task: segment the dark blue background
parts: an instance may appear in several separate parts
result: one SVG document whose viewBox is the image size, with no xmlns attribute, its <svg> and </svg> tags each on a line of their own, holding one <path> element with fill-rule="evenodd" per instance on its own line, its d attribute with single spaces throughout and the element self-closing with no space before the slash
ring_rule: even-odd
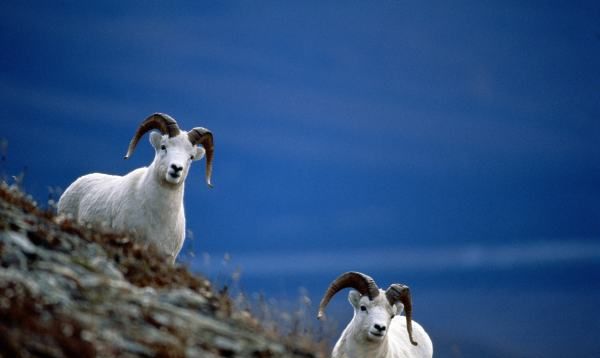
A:
<svg viewBox="0 0 600 358">
<path fill-rule="evenodd" d="M 331 279 L 347 270 L 360 270 L 373 276 L 384 287 L 398 281 L 412 286 L 416 319 L 430 331 L 438 357 L 600 357 L 600 144 L 600 6 L 599 2 L 447 1 L 425 3 L 383 0 L 379 1 L 101 2 L 3 2 L 0 6 L 0 138 L 4 138 L 2 172 L 11 183 L 11 176 L 24 174 L 23 186 L 45 205 L 49 193 L 92 171 L 122 174 L 152 161 L 152 150 L 145 139 L 129 162 L 121 159 L 138 123 L 155 110 L 173 115 L 184 129 L 202 125 L 214 131 L 216 148 L 212 191 L 203 182 L 203 164 L 195 164 L 186 185 L 186 209 L 191 236 L 180 259 L 222 284 L 231 283 L 231 272 L 241 269 L 240 287 L 247 292 L 264 292 L 272 298 L 296 300 L 303 286 L 315 304 Z M 331 314 L 345 325 L 352 313 L 343 293 L 331 303 Z"/>
</svg>

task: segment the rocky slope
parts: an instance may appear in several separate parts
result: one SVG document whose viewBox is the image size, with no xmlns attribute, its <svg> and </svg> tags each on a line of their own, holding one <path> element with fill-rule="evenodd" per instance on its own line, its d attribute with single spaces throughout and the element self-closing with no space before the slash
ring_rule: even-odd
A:
<svg viewBox="0 0 600 358">
<path fill-rule="evenodd" d="M 2 184 L 0 188 L 0 356 L 5 357 L 113 357 L 318 357 L 310 343 L 301 345 L 288 338 L 267 334 L 252 318 L 241 319 L 232 311 L 230 299 L 224 294 L 215 293 L 207 280 L 192 274 L 183 266 L 171 266 L 150 248 L 137 243 L 127 236 L 103 233 L 79 227 L 64 219 L 40 210 L 18 190 Z"/>
</svg>

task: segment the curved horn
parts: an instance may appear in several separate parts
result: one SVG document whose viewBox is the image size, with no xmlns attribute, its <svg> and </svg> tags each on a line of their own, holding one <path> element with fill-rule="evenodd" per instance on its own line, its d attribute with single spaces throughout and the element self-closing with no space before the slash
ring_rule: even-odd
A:
<svg viewBox="0 0 600 358">
<path fill-rule="evenodd" d="M 140 138 L 147 132 L 153 129 L 157 129 L 163 134 L 167 134 L 171 137 L 177 136 L 180 132 L 179 128 L 176 121 L 168 115 L 161 113 L 154 113 L 146 118 L 140 125 L 137 130 L 129 145 L 127 153 L 125 156 L 125 160 L 129 158 L 133 152 Z"/>
<path fill-rule="evenodd" d="M 413 340 L 412 331 L 412 302 L 409 287 L 405 285 L 401 284 L 392 284 L 386 291 L 385 295 L 391 305 L 393 305 L 398 302 L 400 302 L 403 304 L 406 318 L 406 325 L 410 341 L 414 346 L 419 344 Z"/>
<path fill-rule="evenodd" d="M 201 144 L 206 152 L 206 181 L 208 186 L 212 188 L 211 178 L 212 172 L 212 164 L 214 152 L 214 147 L 213 136 L 210 130 L 200 127 L 196 127 L 188 132 L 188 137 L 190 141 L 193 145 Z"/>
<path fill-rule="evenodd" d="M 379 295 L 379 289 L 375 282 L 371 277 L 359 272 L 346 272 L 335 279 L 329 286 L 320 303 L 319 307 L 318 318 L 321 319 L 324 315 L 324 310 L 331 299 L 336 293 L 345 288 L 353 288 L 363 295 L 368 295 L 370 301 Z"/>
</svg>

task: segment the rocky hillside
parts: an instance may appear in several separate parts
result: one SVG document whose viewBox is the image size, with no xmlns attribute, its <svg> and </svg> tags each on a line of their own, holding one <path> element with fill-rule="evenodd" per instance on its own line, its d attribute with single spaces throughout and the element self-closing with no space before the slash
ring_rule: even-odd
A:
<svg viewBox="0 0 600 358">
<path fill-rule="evenodd" d="M 113 357 L 145 356 L 150 357 L 318 357 L 312 344 L 266 333 L 252 317 L 235 312 L 227 295 L 216 293 L 207 280 L 191 273 L 184 267 L 170 265 L 150 248 L 137 243 L 127 236 L 96 232 L 73 224 L 69 221 L 39 209 L 18 190 L 2 184 L 0 188 L 0 357 L 7 357 Z"/>
</svg>

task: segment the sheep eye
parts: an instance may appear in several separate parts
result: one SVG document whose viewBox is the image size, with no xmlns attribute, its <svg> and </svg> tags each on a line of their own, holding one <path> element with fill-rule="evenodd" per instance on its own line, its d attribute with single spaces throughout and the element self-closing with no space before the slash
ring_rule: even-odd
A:
<svg viewBox="0 0 600 358">
<path fill-rule="evenodd" d="M 190 160 L 193 160 L 194 158 L 194 157 L 192 154 L 190 157 Z"/>
<path fill-rule="evenodd" d="M 161 150 L 166 150 L 166 146 L 165 145 L 161 145 Z"/>
<path fill-rule="evenodd" d="M 360 307 L 361 311 L 366 311 L 367 310 L 366 305 L 365 307 L 364 305 Z"/>
</svg>

